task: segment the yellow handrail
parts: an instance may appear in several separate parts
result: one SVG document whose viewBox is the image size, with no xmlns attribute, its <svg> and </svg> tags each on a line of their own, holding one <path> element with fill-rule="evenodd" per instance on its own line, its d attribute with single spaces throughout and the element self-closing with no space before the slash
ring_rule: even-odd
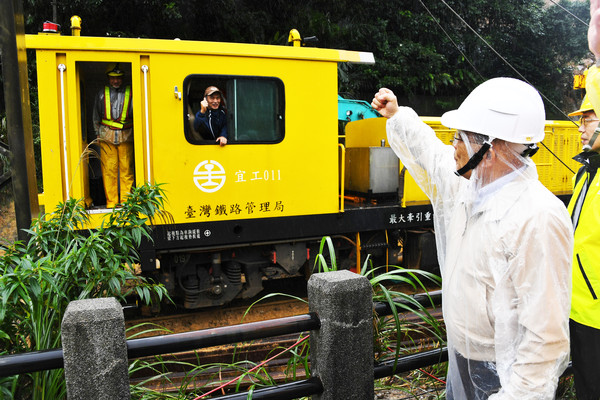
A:
<svg viewBox="0 0 600 400">
<path fill-rule="evenodd" d="M 361 249 L 360 232 L 357 232 L 356 235 L 356 252 L 357 262 L 356 269 L 358 274 L 362 273 L 361 272 Z"/>
<path fill-rule="evenodd" d="M 341 178 L 340 185 L 340 212 L 343 213 L 344 211 L 344 197 L 345 185 L 344 187 L 345 181 L 345 147 L 343 144 L 339 143 L 338 145 L 341 150 L 341 154 L 340 161 L 341 159 L 340 174 L 340 180 Z"/>
</svg>

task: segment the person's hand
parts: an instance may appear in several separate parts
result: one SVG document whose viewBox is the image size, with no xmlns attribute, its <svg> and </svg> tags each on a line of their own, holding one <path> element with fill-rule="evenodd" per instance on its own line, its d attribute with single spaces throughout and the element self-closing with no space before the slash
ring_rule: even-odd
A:
<svg viewBox="0 0 600 400">
<path fill-rule="evenodd" d="M 200 106 L 201 104 L 201 113 L 204 114 L 206 113 L 208 107 L 208 103 L 205 96 L 205 98 L 201 101 Z"/>
<path fill-rule="evenodd" d="M 381 88 L 375 95 L 371 104 L 371 106 L 383 116 L 383 117 L 390 118 L 398 111 L 398 106 L 397 99 L 393 92 L 386 88 Z"/>
<path fill-rule="evenodd" d="M 221 136 L 217 138 L 216 141 L 222 147 L 226 145 L 227 143 L 227 138 Z"/>
</svg>

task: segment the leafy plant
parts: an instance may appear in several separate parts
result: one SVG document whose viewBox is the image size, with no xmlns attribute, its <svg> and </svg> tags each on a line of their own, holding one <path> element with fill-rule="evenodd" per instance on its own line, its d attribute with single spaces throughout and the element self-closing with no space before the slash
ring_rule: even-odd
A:
<svg viewBox="0 0 600 400">
<path fill-rule="evenodd" d="M 381 317 L 374 315 L 374 349 L 376 361 L 385 361 L 391 359 L 398 361 L 399 357 L 420 350 L 421 346 L 413 337 L 414 333 L 420 336 L 426 334 L 434 338 L 434 342 L 440 344 L 445 342 L 445 331 L 443 325 L 431 314 L 426 306 L 420 303 L 411 294 L 422 291 L 429 299 L 432 306 L 433 302 L 429 296 L 425 281 L 436 286 L 441 285 L 441 277 L 426 271 L 415 269 L 406 269 L 402 267 L 393 265 L 374 267 L 370 256 L 367 256 L 360 271 L 361 275 L 368 277 L 373 289 L 373 301 L 387 303 L 391 307 L 392 315 Z M 333 271 L 337 269 L 334 245 L 330 237 L 324 237 L 321 241 L 319 252 L 315 260 L 315 270 L 321 272 Z M 407 319 L 408 315 L 418 317 Z"/>
<path fill-rule="evenodd" d="M 57 207 L 54 212 L 43 216 L 32 223 L 27 243 L 17 242 L 10 246 L 0 248 L 5 253 L 0 259 L 0 294 L 2 305 L 0 311 L 0 355 L 58 348 L 61 344 L 61 322 L 67 306 L 72 300 L 113 296 L 122 300 L 133 293 L 148 305 L 154 297 L 159 300 L 168 295 L 164 286 L 149 281 L 135 273 L 134 266 L 138 259 L 136 250 L 143 238 L 150 240 L 149 227 L 146 223 L 149 219 L 167 217 L 163 211 L 164 193 L 160 185 L 144 185 L 133 190 L 121 208 L 113 210 L 97 230 L 84 229 L 90 218 L 80 201 L 70 199 Z M 65 390 L 63 370 L 52 370 L 11 377 L 0 381 L 1 391 L 17 398 L 52 399 L 64 398 Z"/>
<path fill-rule="evenodd" d="M 371 258 L 367 258 L 360 273 L 369 279 L 373 288 L 373 301 L 387 302 L 391 307 L 393 316 L 374 319 L 374 342 L 376 359 L 382 361 L 393 357 L 397 360 L 399 356 L 420 348 L 417 342 L 411 340 L 410 336 L 412 332 L 421 334 L 423 330 L 431 334 L 441 342 L 444 337 L 443 328 L 434 316 L 422 305 L 411 296 L 410 292 L 421 291 L 427 292 L 427 286 L 422 282 L 429 281 L 438 286 L 441 278 L 433 274 L 423 271 L 391 266 L 373 268 Z M 141 369 L 147 368 L 156 372 L 156 376 L 145 381 L 132 384 L 132 397 L 143 399 L 165 399 L 184 398 L 191 391 L 202 390 L 205 394 L 195 398 L 205 397 L 212 388 L 227 382 L 220 375 L 221 370 L 236 371 L 240 379 L 229 385 L 229 389 L 238 392 L 241 388 L 242 379 L 251 382 L 248 392 L 248 398 L 252 398 L 253 391 L 261 387 L 273 385 L 275 381 L 263 367 L 239 358 L 236 352 L 230 364 L 195 365 L 178 361 L 164 361 L 160 356 L 151 361 L 137 361 L 129 368 L 132 373 Z M 419 370 L 401 377 L 396 376 L 377 381 L 377 387 L 414 393 L 425 386 L 437 393 L 444 393 L 439 381 L 433 383 L 429 373 L 423 370 Z M 303 368 L 307 377 L 310 375 L 309 359 L 309 343 L 304 335 L 299 335 L 298 346 L 289 351 L 289 357 L 286 370 L 287 381 L 296 381 L 298 368 Z M 315 272 L 327 272 L 337 270 L 338 266 L 334 245 L 330 237 L 324 237 L 321 241 L 314 268 Z M 175 392 L 161 394 L 147 389 L 145 385 L 158 382 L 173 384 L 169 371 L 170 367 L 183 367 L 188 371 Z M 283 293 L 271 293 L 254 302 L 245 312 L 243 319 L 254 305 L 269 298 L 281 296 L 290 297 L 305 302 L 303 299 Z M 193 379 L 200 374 L 209 375 L 210 386 L 199 386 Z M 444 365 L 429 367 L 435 375 L 444 375 Z M 416 321 L 406 319 L 404 315 L 417 315 Z M 409 346 L 404 347 L 399 344 L 408 341 Z M 271 352 L 276 353 L 283 349 L 279 348 Z"/>
</svg>

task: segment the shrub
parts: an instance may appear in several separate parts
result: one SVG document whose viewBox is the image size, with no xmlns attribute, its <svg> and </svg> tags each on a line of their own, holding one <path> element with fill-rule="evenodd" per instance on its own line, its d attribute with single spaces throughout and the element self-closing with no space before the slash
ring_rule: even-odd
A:
<svg viewBox="0 0 600 400">
<path fill-rule="evenodd" d="M 58 205 L 55 211 L 32 222 L 28 242 L 16 242 L 8 247 L 2 247 L 4 254 L 0 259 L 0 350 L 0 355 L 57 348 L 61 346 L 61 323 L 67 305 L 74 300 L 104 297 L 115 297 L 121 300 L 135 292 L 148 305 L 153 297 L 160 301 L 167 293 L 163 286 L 149 281 L 135 273 L 134 266 L 139 257 L 136 250 L 143 238 L 150 240 L 148 220 L 166 217 L 163 209 L 164 193 L 160 185 L 145 185 L 135 188 L 122 206 L 106 216 L 99 228 L 94 230 L 86 229 L 89 218 L 80 200 L 71 199 Z M 62 370 L 52 370 L 0 379 L 0 394 L 7 398 L 57 399 L 65 397 L 66 390 Z"/>
</svg>

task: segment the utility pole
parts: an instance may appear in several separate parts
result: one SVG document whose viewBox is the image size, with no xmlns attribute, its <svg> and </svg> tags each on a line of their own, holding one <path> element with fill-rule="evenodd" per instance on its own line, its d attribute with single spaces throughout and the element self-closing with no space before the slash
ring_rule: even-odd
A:
<svg viewBox="0 0 600 400">
<path fill-rule="evenodd" d="M 57 4 L 58 0 L 54 0 L 52 1 L 53 11 L 53 18 L 52 22 L 57 23 L 58 23 L 57 8 Z"/>
<path fill-rule="evenodd" d="M 14 195 L 14 203 L 19 240 L 27 240 L 28 234 L 22 229 L 29 229 L 33 218 L 39 216 L 39 208 L 33 146 L 27 63 L 25 43 L 24 18 L 21 0 L 0 0 L 0 54 L 2 62 L 2 67 L 8 137 L 10 153 L 10 163 L 12 171 L 12 183 Z"/>
</svg>

